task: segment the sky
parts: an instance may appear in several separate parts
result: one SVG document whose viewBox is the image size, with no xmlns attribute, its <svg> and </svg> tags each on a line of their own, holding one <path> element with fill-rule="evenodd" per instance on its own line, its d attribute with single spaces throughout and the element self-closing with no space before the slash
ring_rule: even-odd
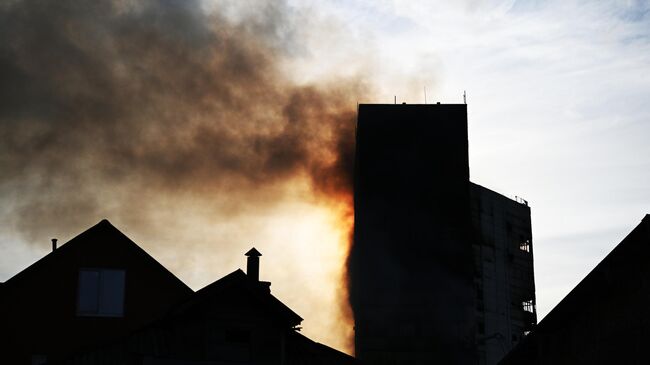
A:
<svg viewBox="0 0 650 365">
<path fill-rule="evenodd" d="M 543 318 L 650 210 L 650 110 L 650 1 L 281 1 L 271 3 L 253 0 L 155 1 L 104 0 L 82 6 L 73 1 L 50 2 L 13 0 L 0 5 L 0 131 L 0 281 L 4 281 L 48 252 L 52 236 L 64 242 L 105 217 L 195 290 L 246 264 L 243 254 L 253 245 L 262 253 L 261 278 L 272 282 L 272 292 L 304 318 L 305 335 L 350 352 L 351 325 L 345 303 L 345 259 L 349 243 L 351 186 L 349 177 L 356 104 L 360 103 L 421 103 L 426 102 L 461 103 L 466 91 L 468 108 L 470 174 L 473 181 L 503 194 L 524 197 L 531 206 L 538 313 Z"/>
<path fill-rule="evenodd" d="M 538 313 L 543 317 L 650 212 L 650 111 L 647 107 L 650 96 L 650 1 L 463 1 L 351 1 L 326 2 L 324 13 L 347 24 L 352 39 L 370 39 L 377 67 L 388 72 L 379 75 L 378 102 L 405 101 L 411 103 L 424 103 L 424 87 L 429 102 L 460 103 L 466 90 L 468 107 L 470 172 L 471 180 L 510 197 L 521 196 L 531 205 Z"/>
</svg>

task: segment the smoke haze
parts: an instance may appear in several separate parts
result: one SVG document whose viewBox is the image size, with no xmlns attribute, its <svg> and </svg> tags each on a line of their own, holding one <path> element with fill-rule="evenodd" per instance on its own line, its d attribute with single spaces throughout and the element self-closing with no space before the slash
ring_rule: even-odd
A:
<svg viewBox="0 0 650 365">
<path fill-rule="evenodd" d="M 352 158 L 354 138 L 355 101 L 363 88 L 363 81 L 357 77 L 300 85 L 282 71 L 284 63 L 301 49 L 297 34 L 300 18 L 288 18 L 289 7 L 280 3 L 234 14 L 232 7 L 206 9 L 197 1 L 147 1 L 105 0 L 88 2 L 64 1 L 9 1 L 0 6 L 0 186 L 3 226 L 26 242 L 45 244 L 50 236 L 70 237 L 105 217 L 191 284 L 206 284 L 235 269 L 252 238 L 258 247 L 268 244 L 262 264 L 263 279 L 267 261 L 269 276 L 283 280 L 273 285 L 303 317 L 332 317 L 315 325 L 321 340 L 349 352 L 349 325 L 339 321 L 345 317 L 344 263 L 351 225 L 350 215 Z M 300 229 L 322 229 L 314 220 L 327 225 L 317 242 L 302 242 L 302 246 L 277 247 L 289 233 L 298 239 L 315 240 Z M 265 260 L 267 254 L 280 255 L 284 249 L 292 262 Z M 317 267 L 301 281 L 290 281 L 302 274 L 304 262 Z M 292 220 L 295 225 L 290 232 L 279 227 Z M 317 288 L 298 287 L 309 283 Z"/>
</svg>

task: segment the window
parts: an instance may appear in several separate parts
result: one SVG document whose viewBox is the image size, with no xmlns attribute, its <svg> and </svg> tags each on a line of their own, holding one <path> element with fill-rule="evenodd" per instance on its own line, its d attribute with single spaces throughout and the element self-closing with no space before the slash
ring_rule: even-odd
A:
<svg viewBox="0 0 650 365">
<path fill-rule="evenodd" d="M 31 365 L 42 365 L 47 363 L 47 357 L 44 355 L 36 354 L 38 355 L 32 355 L 31 360 Z"/>
<path fill-rule="evenodd" d="M 533 300 L 528 300 L 530 301 L 526 301 L 522 302 L 523 310 L 530 313 L 534 313 L 535 311 Z"/>
<path fill-rule="evenodd" d="M 519 248 L 521 251 L 530 252 L 531 250 L 531 246 L 530 239 L 527 239 L 523 240 L 523 239 L 520 241 Z"/>
<path fill-rule="evenodd" d="M 123 317 L 124 307 L 125 270 L 98 269 L 80 269 L 79 275 L 77 315 L 82 316 Z"/>
</svg>

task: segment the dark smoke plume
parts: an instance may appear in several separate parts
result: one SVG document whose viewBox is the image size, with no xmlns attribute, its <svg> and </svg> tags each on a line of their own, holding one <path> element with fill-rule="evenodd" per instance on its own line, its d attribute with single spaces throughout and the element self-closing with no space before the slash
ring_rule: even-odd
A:
<svg viewBox="0 0 650 365">
<path fill-rule="evenodd" d="M 147 213 L 157 208 L 151 200 L 178 193 L 200 196 L 228 196 L 227 214 L 235 214 L 247 204 L 270 205 L 279 197 L 259 192 L 261 186 L 272 186 L 301 175 L 309 179 L 315 200 L 349 199 L 356 96 L 361 84 L 358 80 L 338 80 L 327 85 L 296 85 L 280 71 L 280 64 L 297 50 L 296 28 L 284 4 L 264 5 L 236 21 L 217 10 L 205 11 L 197 1 L 60 0 L 54 1 L 6 1 L 0 7 L 0 190 L 4 203 L 4 219 L 31 241 L 45 241 L 51 233 L 67 226 L 72 233 L 89 224 L 83 218 L 96 215 L 110 205 L 126 218 L 147 225 Z"/>
</svg>

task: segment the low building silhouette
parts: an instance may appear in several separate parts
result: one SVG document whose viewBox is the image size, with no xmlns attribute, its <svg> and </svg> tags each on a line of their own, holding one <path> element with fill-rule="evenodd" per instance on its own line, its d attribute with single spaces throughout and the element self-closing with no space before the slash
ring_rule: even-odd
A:
<svg viewBox="0 0 650 365">
<path fill-rule="evenodd" d="M 238 269 L 195 293 L 107 221 L 103 220 L 4 283 L 0 292 L 2 322 L 0 364 L 143 364 L 156 365 L 197 364 L 352 364 L 355 358 L 304 337 L 298 332 L 302 318 L 287 307 L 270 293 L 270 282 L 259 281 L 259 252 L 253 248 L 248 253 L 247 274 Z"/>
<path fill-rule="evenodd" d="M 60 247 L 53 243 L 53 251 L 5 282 L 2 287 L 0 306 L 0 347 L 0 364 L 37 364 L 62 359 L 75 352 L 93 345 L 117 339 L 158 318 L 180 303 L 190 298 L 193 291 L 106 220 L 102 221 Z"/>
<path fill-rule="evenodd" d="M 70 360 L 68 364 L 110 364 L 139 363 L 152 365 L 227 364 L 354 364 L 354 358 L 308 339 L 296 330 L 303 319 L 270 294 L 268 283 L 256 281 L 241 270 L 237 270 L 196 292 L 189 300 L 173 310 L 166 316 L 118 341 L 77 355 Z"/>
<path fill-rule="evenodd" d="M 495 364 L 523 335 L 535 321 L 535 297 L 530 209 L 524 201 L 514 201 L 478 185 L 470 184 L 466 104 L 361 104 L 358 113 L 355 165 L 355 220 L 354 241 L 349 262 L 350 296 L 355 322 L 355 350 L 358 358 L 371 364 L 422 364 L 426 363 Z"/>
<path fill-rule="evenodd" d="M 647 266 L 650 255 L 650 215 L 646 215 L 638 226 L 630 233 L 554 308 L 540 322 L 500 363 L 504 365 L 515 364 L 646 364 L 649 360 L 647 345 L 650 339 L 650 318 L 644 308 L 650 304 L 650 271 Z"/>
</svg>

